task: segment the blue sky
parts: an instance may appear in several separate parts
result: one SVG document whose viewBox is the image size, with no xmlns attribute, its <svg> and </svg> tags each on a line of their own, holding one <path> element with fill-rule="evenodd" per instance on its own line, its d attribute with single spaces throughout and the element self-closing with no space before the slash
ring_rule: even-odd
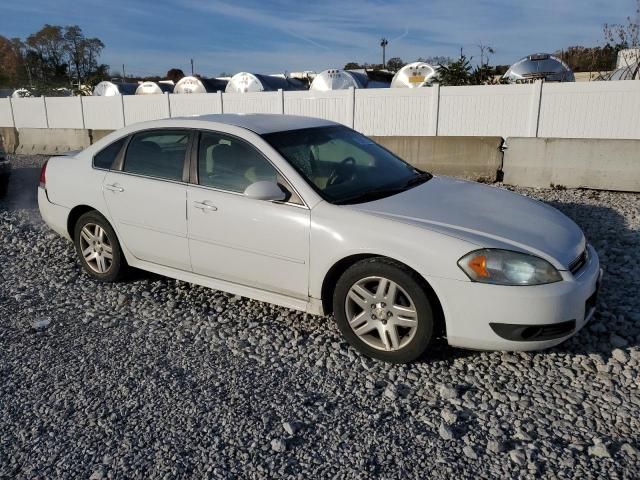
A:
<svg viewBox="0 0 640 480">
<path fill-rule="evenodd" d="M 352 0 L 298 1 L 272 0 L 257 1 L 203 0 L 7 0 L 0 3 L 0 34 L 9 37 L 23 37 L 37 30 L 45 23 L 65 25 L 78 23 L 88 36 L 98 36 L 107 45 L 100 60 L 118 70 L 124 62 L 127 71 L 142 75 L 162 74 L 174 66 L 189 72 L 189 59 L 194 58 L 197 72 L 207 76 L 217 75 L 223 71 L 234 73 L 242 70 L 269 73 L 342 67 L 348 61 L 381 62 L 380 36 L 390 39 L 386 58 L 398 56 L 407 61 L 435 55 L 457 56 L 462 45 L 467 55 L 478 57 L 477 43 L 491 45 L 496 51 L 491 63 L 509 64 L 529 53 L 554 50 L 572 45 L 602 45 L 602 23 L 620 23 L 634 11 L 634 0 L 416 0 L 412 1 Z"/>
</svg>

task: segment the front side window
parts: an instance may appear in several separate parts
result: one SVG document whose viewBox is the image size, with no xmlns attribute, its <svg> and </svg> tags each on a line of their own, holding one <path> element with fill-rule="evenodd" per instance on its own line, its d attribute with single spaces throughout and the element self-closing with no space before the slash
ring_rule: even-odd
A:
<svg viewBox="0 0 640 480">
<path fill-rule="evenodd" d="M 277 132 L 263 135 L 264 139 L 274 147 L 307 181 L 325 200 L 337 204 L 366 202 L 391 195 L 413 187 L 430 179 L 431 175 L 415 168 L 363 135 L 346 127 L 332 126 Z"/>
<path fill-rule="evenodd" d="M 224 190 L 241 193 L 251 184 L 258 181 L 269 181 L 278 182 L 278 173 L 265 157 L 254 148 L 243 141 L 231 136 L 210 132 L 202 132 L 200 139 L 198 153 L 198 176 L 199 184 Z"/>
<path fill-rule="evenodd" d="M 128 145 L 124 161 L 123 171 L 130 173 L 178 181 L 182 181 L 185 156 L 190 136 L 190 132 L 186 130 L 163 130 L 161 131 L 151 131 L 135 134 Z"/>
<path fill-rule="evenodd" d="M 108 169 L 112 168 L 114 162 L 126 140 L 126 136 L 118 141 L 114 142 L 97 153 L 94 157 L 93 163 L 95 168 Z"/>
</svg>

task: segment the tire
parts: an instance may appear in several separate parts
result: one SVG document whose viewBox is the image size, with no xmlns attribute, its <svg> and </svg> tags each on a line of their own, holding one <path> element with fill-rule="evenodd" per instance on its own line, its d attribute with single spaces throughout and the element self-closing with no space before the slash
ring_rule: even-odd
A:
<svg viewBox="0 0 640 480">
<path fill-rule="evenodd" d="M 339 328 L 345 339 L 354 347 L 367 356 L 391 363 L 409 363 L 421 357 L 430 345 L 434 330 L 434 318 L 432 306 L 417 274 L 407 267 L 385 258 L 379 257 L 360 261 L 348 268 L 342 275 L 337 282 L 333 297 L 334 314 Z"/>
<path fill-rule="evenodd" d="M 81 264 L 86 273 L 96 280 L 103 282 L 114 282 L 124 277 L 128 267 L 114 230 L 106 219 L 96 211 L 90 211 L 80 216 L 74 227 L 74 244 Z M 83 254 L 83 250 L 87 255 Z"/>
</svg>

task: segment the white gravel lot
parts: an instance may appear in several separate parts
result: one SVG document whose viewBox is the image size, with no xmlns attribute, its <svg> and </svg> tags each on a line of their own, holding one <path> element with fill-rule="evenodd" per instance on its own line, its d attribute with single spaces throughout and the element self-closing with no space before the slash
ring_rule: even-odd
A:
<svg viewBox="0 0 640 480">
<path fill-rule="evenodd" d="M 15 169 L 8 198 L 0 201 L 0 478 L 386 478 L 510 477 L 515 478 L 639 478 L 640 465 L 640 195 L 586 190 L 516 190 L 554 205 L 578 222 L 598 251 L 605 271 L 599 310 L 589 326 L 572 339 L 552 350 L 530 353 L 472 352 L 454 349 L 439 341 L 424 360 L 408 366 L 395 366 L 369 360 L 344 344 L 331 318 L 316 317 L 141 272 L 122 284 L 97 284 L 82 273 L 71 244 L 53 234 L 42 224 L 34 199 L 41 157 L 12 157 Z"/>
</svg>

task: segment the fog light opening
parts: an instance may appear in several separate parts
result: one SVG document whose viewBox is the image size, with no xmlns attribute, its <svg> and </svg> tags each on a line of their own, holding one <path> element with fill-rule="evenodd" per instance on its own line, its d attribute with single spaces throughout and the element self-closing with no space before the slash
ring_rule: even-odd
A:
<svg viewBox="0 0 640 480">
<path fill-rule="evenodd" d="M 521 335 L 522 339 L 525 340 L 529 340 L 539 336 L 542 330 L 542 327 L 534 326 L 529 326 L 522 330 Z"/>
</svg>

